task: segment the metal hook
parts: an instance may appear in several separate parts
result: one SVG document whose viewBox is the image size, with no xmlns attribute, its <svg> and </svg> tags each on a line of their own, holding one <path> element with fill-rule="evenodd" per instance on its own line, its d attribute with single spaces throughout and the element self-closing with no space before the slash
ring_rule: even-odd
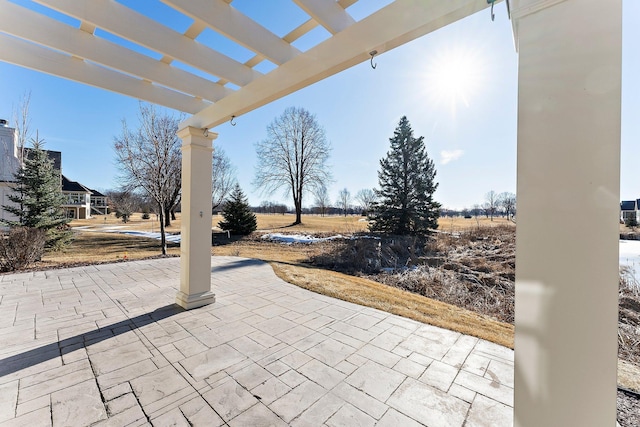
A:
<svg viewBox="0 0 640 427">
<path fill-rule="evenodd" d="M 369 53 L 371 57 L 370 60 L 371 67 L 376 70 L 377 64 L 374 64 L 373 60 L 374 56 L 378 53 L 377 50 L 374 50 L 370 52 Z"/>
<path fill-rule="evenodd" d="M 209 131 L 208 133 L 208 128 L 204 128 L 203 132 L 203 136 L 206 137 L 208 137 Z"/>
<path fill-rule="evenodd" d="M 492 23 L 495 20 L 494 7 L 495 0 L 486 0 L 488 1 L 486 2 L 491 4 L 491 17 Z"/>
<path fill-rule="evenodd" d="M 234 120 L 236 116 L 234 115 L 232 115 L 230 122 L 230 123 L 232 126 L 236 126 L 237 123 L 234 123 Z"/>
</svg>

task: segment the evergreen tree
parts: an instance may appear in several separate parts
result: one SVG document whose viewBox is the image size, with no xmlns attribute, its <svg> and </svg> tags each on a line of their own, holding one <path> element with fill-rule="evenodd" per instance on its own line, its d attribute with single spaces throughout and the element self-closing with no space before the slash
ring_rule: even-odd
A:
<svg viewBox="0 0 640 427">
<path fill-rule="evenodd" d="M 16 185 L 13 193 L 8 196 L 13 205 L 4 205 L 3 209 L 17 217 L 17 221 L 4 221 L 5 225 L 12 226 L 20 226 L 40 229 L 46 232 L 46 244 L 48 248 L 59 249 L 69 241 L 71 234 L 64 226 L 69 222 L 61 206 L 64 202 L 61 186 L 61 175 L 54 169 L 53 161 L 47 155 L 46 151 L 42 149 L 43 141 L 37 138 L 31 140 L 32 146 L 25 157 L 22 166 L 14 176 Z"/>
<path fill-rule="evenodd" d="M 222 213 L 224 221 L 219 222 L 219 226 L 224 230 L 229 230 L 234 234 L 245 235 L 249 234 L 257 229 L 257 222 L 255 214 L 251 211 L 246 197 L 238 184 L 236 184 L 230 195 L 229 199 L 224 205 Z"/>
<path fill-rule="evenodd" d="M 436 173 L 433 161 L 428 157 L 425 147 L 423 137 L 415 138 L 408 120 L 403 116 L 394 132 L 394 136 L 390 139 L 391 149 L 380 162 L 380 168 L 378 175 L 380 189 L 375 190 L 378 201 L 372 205 L 369 217 L 372 221 L 370 227 L 372 231 L 401 235 L 412 234 L 426 234 L 431 229 L 437 228 L 440 204 L 433 200 L 433 195 L 438 185 L 434 180 Z"/>
</svg>

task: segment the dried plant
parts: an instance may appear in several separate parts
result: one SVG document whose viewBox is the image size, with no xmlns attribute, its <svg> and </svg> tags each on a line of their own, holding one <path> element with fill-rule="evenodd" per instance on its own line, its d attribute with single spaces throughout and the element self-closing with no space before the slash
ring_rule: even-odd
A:
<svg viewBox="0 0 640 427">
<path fill-rule="evenodd" d="M 14 227 L 4 236 L 0 236 L 0 271 L 13 271 L 23 269 L 28 267 L 35 262 L 41 259 L 44 251 L 46 240 L 46 234 L 44 230 L 34 228 L 20 227 Z"/>
</svg>

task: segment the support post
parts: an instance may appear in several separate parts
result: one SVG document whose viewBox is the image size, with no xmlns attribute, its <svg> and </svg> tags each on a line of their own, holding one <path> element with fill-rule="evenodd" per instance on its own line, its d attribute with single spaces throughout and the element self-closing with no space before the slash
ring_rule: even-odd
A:
<svg viewBox="0 0 640 427">
<path fill-rule="evenodd" d="M 217 137 L 217 133 L 209 132 L 207 137 L 202 129 L 191 127 L 187 127 L 178 131 L 177 135 L 182 141 L 182 179 L 180 269 L 180 289 L 176 297 L 176 303 L 186 309 L 192 309 L 215 302 L 215 297 L 211 290 L 211 232 L 212 210 L 211 194 L 212 190 L 212 140 Z"/>
<path fill-rule="evenodd" d="M 515 425 L 520 427 L 589 426 L 616 426 L 619 212 L 621 93 L 621 0 L 516 0 L 513 15 L 519 58 L 517 186 L 518 207 L 517 218 L 515 343 Z"/>
</svg>

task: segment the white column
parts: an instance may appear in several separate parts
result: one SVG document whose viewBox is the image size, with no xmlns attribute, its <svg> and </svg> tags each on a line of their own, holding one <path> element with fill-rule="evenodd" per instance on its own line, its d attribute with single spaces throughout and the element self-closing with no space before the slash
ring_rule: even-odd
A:
<svg viewBox="0 0 640 427">
<path fill-rule="evenodd" d="M 209 132 L 207 137 L 202 129 L 187 127 L 177 132 L 182 141 L 182 190 L 181 213 L 181 262 L 180 289 L 176 297 L 176 303 L 186 309 L 191 309 L 215 302 L 215 297 L 211 290 L 211 238 L 212 204 L 211 198 L 212 186 L 212 140 L 217 137 L 217 133 Z"/>
<path fill-rule="evenodd" d="M 621 99 L 621 0 L 516 0 L 513 17 L 519 54 L 517 228 L 515 342 L 515 425 L 523 427 L 586 426 L 616 426 L 617 316 Z"/>
</svg>

